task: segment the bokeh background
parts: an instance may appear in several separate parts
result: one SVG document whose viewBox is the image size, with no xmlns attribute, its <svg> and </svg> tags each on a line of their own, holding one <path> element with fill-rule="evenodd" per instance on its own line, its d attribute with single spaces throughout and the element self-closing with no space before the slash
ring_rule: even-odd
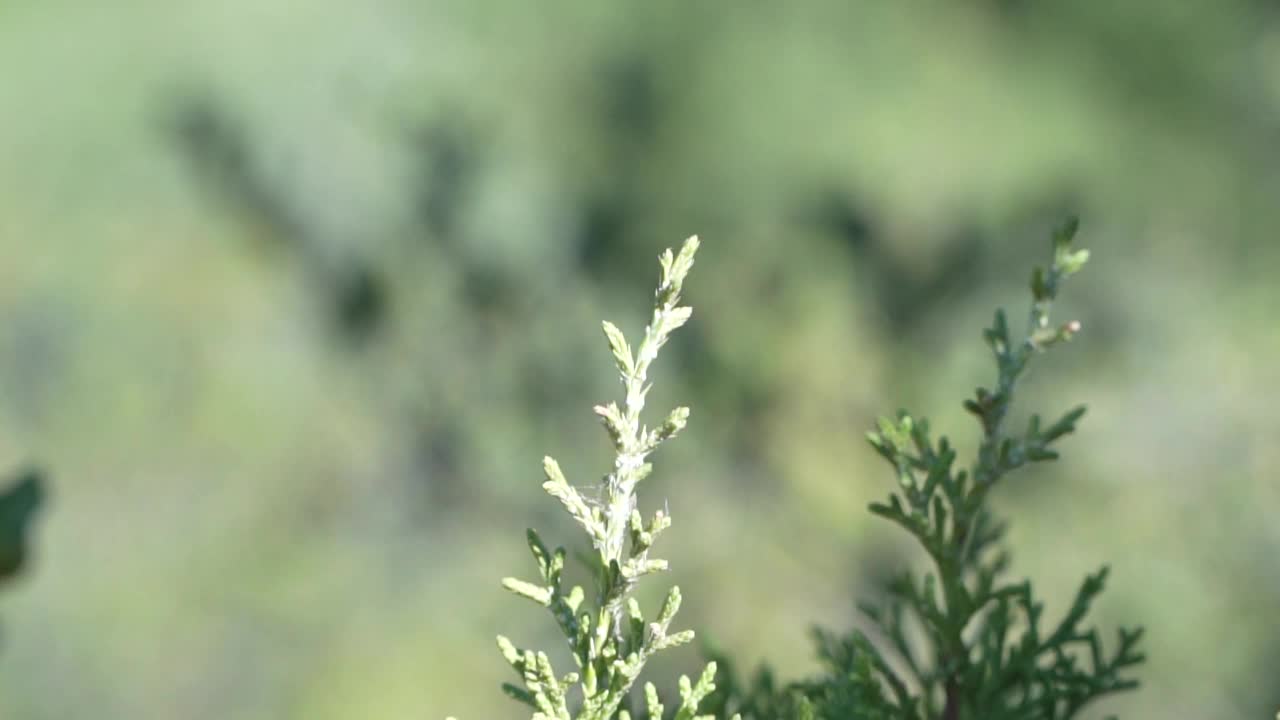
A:
<svg viewBox="0 0 1280 720">
<path fill-rule="evenodd" d="M 1148 627 L 1145 688 L 1094 709 L 1132 718 L 1270 718 L 1280 704 L 1280 411 L 1280 288 L 1280 6 L 1260 0 L 862 0 L 780 4 L 268 0 L 82 2 L 13 0 L 0 4 L 0 468 L 36 461 L 53 477 L 29 572 L 0 595 L 0 717 L 26 720 L 524 717 L 497 689 L 509 677 L 491 639 L 500 631 L 532 646 L 559 647 L 549 618 L 498 587 L 502 575 L 531 575 L 523 528 L 535 525 L 550 542 L 577 541 L 577 531 L 539 489 L 541 456 L 555 454 L 574 483 L 593 484 L 608 467 L 611 451 L 589 407 L 618 394 L 599 320 L 640 332 L 662 250 L 696 231 L 705 241 L 686 293 L 696 315 L 658 360 L 652 406 L 691 405 L 691 428 L 661 453 L 643 502 L 669 505 L 676 521 L 659 548 L 674 570 L 646 590 L 651 599 L 674 580 L 686 591 L 684 621 L 748 668 L 767 657 L 783 679 L 813 672 L 806 630 L 813 622 L 844 629 L 890 568 L 920 559 L 898 530 L 864 511 L 893 481 L 862 438 L 876 415 L 910 407 L 969 451 L 978 433 L 959 401 L 993 376 L 979 332 L 998 304 L 1022 318 L 1029 266 L 1047 255 L 1049 227 L 1076 211 L 1095 260 L 1069 287 L 1056 317 L 1083 321 L 1082 337 L 1036 362 L 1015 420 L 1087 402 L 1091 410 L 1059 463 L 1015 474 L 994 499 L 1013 522 L 1016 573 L 1031 576 L 1055 615 L 1086 573 L 1108 562 L 1114 571 L 1094 620 Z M 666 679 L 699 666 L 697 647 L 653 666 Z"/>
</svg>

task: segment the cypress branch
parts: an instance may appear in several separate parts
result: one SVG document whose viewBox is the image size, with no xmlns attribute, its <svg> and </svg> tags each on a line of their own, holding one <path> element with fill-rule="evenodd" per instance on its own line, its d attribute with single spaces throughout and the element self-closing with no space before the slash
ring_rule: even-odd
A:
<svg viewBox="0 0 1280 720">
<path fill-rule="evenodd" d="M 528 541 L 541 582 L 507 578 L 501 583 L 509 591 L 548 609 L 565 636 L 578 671 L 558 677 L 545 653 L 518 649 L 507 637 L 498 636 L 498 647 L 519 678 L 521 685 L 505 684 L 503 692 L 534 710 L 531 720 L 631 720 L 630 711 L 622 706 L 651 656 L 693 641 L 693 630 L 670 631 L 682 600 L 678 587 L 672 587 L 655 620 L 648 622 L 632 593 L 640 578 L 667 570 L 668 561 L 649 556 L 656 538 L 672 523 L 668 514 L 659 510 L 646 525 L 638 509 L 636 487 L 653 470 L 646 458 L 686 426 L 689 408 L 677 407 L 652 429 L 642 422 L 651 366 L 672 333 L 690 320 L 692 309 L 681 305 L 681 292 L 700 242 L 696 236 L 688 239 L 677 254 L 668 249 L 660 257 L 661 273 L 650 322 L 634 351 L 621 330 L 608 321 L 602 326 L 625 392 L 621 404 L 612 402 L 594 407 L 616 451 L 613 469 L 605 478 L 604 497 L 598 505 L 587 501 L 569 481 L 554 458 L 544 458 L 544 491 L 557 500 L 587 535 L 596 553 L 589 560 L 596 583 L 594 602 L 584 608 L 585 591 L 579 586 L 566 590 L 560 581 L 566 555 L 563 546 L 550 553 L 534 529 L 528 530 Z M 710 715 L 697 715 L 699 706 L 715 688 L 716 663 L 710 662 L 696 682 L 681 676 L 679 683 L 680 702 L 675 711 L 677 720 L 712 720 Z M 649 720 L 660 720 L 665 708 L 651 682 L 643 687 Z"/>
<path fill-rule="evenodd" d="M 743 690 L 727 675 L 720 684 L 735 691 L 714 697 L 715 707 L 736 709 L 757 720 L 820 718 L 827 720 L 1068 720 L 1100 697 L 1138 687 L 1129 671 L 1145 659 L 1138 650 L 1142 629 L 1121 629 L 1109 653 L 1096 630 L 1081 624 L 1106 581 L 1107 568 L 1087 577 L 1062 621 L 1047 627 L 1029 581 L 1003 582 L 1010 555 L 1002 545 L 1005 527 L 986 506 L 990 491 L 1009 474 L 1024 465 L 1058 459 L 1057 441 L 1074 430 L 1086 409 L 1077 406 L 1046 428 L 1035 414 L 1024 431 L 1012 434 L 1004 428 L 1020 377 L 1037 355 L 1081 332 L 1080 322 L 1051 325 L 1050 311 L 1064 281 L 1084 267 L 1089 251 L 1072 247 L 1079 223 L 1071 219 L 1053 232 L 1051 264 L 1033 271 L 1030 283 L 1032 297 L 1025 334 L 1014 338 L 1003 310 L 982 335 L 992 354 L 997 373 L 992 388 L 979 387 L 963 406 L 977 418 L 983 432 L 976 457 L 967 469 L 956 469 L 957 454 L 945 436 L 934 440 L 928 421 L 902 411 L 866 436 L 873 449 L 891 466 L 898 483 L 886 502 L 872 503 L 868 509 L 912 534 L 934 566 L 921 576 L 905 572 L 889 584 L 886 604 L 860 606 L 883 640 L 879 645 L 858 630 L 842 636 L 815 629 L 815 639 L 825 675 L 775 690 L 770 675 L 762 673 L 755 689 Z M 913 642 L 912 627 L 922 629 L 923 643 Z"/>
</svg>

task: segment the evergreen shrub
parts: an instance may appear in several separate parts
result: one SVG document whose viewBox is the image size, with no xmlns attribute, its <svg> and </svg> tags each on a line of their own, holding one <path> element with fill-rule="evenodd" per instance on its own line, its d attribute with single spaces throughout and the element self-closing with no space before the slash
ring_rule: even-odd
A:
<svg viewBox="0 0 1280 720">
<path fill-rule="evenodd" d="M 672 586 L 656 615 L 647 617 L 632 593 L 640 579 L 667 569 L 667 562 L 650 555 L 656 539 L 672 522 L 666 511 L 645 519 L 637 508 L 637 488 L 653 469 L 647 457 L 686 426 L 690 410 L 679 406 L 652 428 L 642 421 L 651 365 L 671 334 L 690 319 L 691 308 L 679 305 L 681 291 L 699 245 L 694 236 L 676 253 L 664 251 L 651 321 L 634 351 L 619 328 L 606 321 L 603 330 L 624 388 L 623 401 L 595 407 L 617 454 L 597 500 L 569 482 L 554 459 L 544 458 L 545 489 L 586 533 L 594 552 L 585 560 L 595 585 L 590 592 L 563 584 L 566 550 L 549 548 L 532 528 L 526 537 L 538 572 L 535 580 L 504 579 L 504 588 L 547 609 L 564 635 L 576 668 L 559 675 L 545 652 L 522 648 L 501 636 L 497 646 L 519 679 L 502 689 L 531 710 L 533 720 L 710 720 L 715 717 L 771 720 L 1068 720 L 1098 698 L 1138 686 L 1130 671 L 1144 659 L 1138 649 L 1142 629 L 1121 629 L 1109 649 L 1084 619 L 1107 579 L 1106 567 L 1085 578 L 1063 618 L 1049 622 L 1029 580 L 1006 580 L 1011 555 L 1005 541 L 1006 525 L 988 508 L 991 491 L 1022 466 L 1058 459 L 1058 441 L 1073 431 L 1086 410 L 1078 406 L 1048 424 L 1035 414 L 1020 431 L 1005 427 L 1017 384 L 1036 356 L 1080 332 L 1080 322 L 1051 323 L 1050 310 L 1064 281 L 1084 267 L 1089 251 L 1073 247 L 1078 224 L 1073 218 L 1053 231 L 1051 263 L 1031 273 L 1031 300 L 1025 332 L 1015 336 L 1002 309 L 983 333 L 997 370 L 992 387 L 979 387 L 963 406 L 981 423 L 982 441 L 967 468 L 958 466 L 957 452 L 945 436 L 935 438 L 926 419 L 901 411 L 866 436 L 871 446 L 892 468 L 897 484 L 886 502 L 871 503 L 869 510 L 909 532 L 929 559 L 931 569 L 922 573 L 904 571 L 888 584 L 885 603 L 860 605 L 875 637 L 856 629 L 844 634 L 814 629 L 815 649 L 825 671 L 818 677 L 780 684 L 766 667 L 743 683 L 727 657 L 715 657 L 696 680 L 680 677 L 678 701 L 665 705 L 651 682 L 646 682 L 638 702 L 632 692 L 648 660 L 657 652 L 691 642 L 695 633 L 670 627 L 681 604 L 680 590 Z"/>
</svg>

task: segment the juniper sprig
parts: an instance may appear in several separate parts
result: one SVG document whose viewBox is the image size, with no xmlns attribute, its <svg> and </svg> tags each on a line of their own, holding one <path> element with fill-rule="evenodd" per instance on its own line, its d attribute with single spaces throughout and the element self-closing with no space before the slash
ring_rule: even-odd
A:
<svg viewBox="0 0 1280 720">
<path fill-rule="evenodd" d="M 649 554 L 657 537 L 672 524 L 669 515 L 660 509 L 646 523 L 638 509 L 636 488 L 653 470 L 647 457 L 686 426 L 689 408 L 677 407 L 655 428 L 644 425 L 641 416 L 649 389 L 648 370 L 671 334 L 687 322 L 693 309 L 679 304 L 681 291 L 699 245 L 697 236 L 689 238 L 676 255 L 669 248 L 660 256 L 661 274 L 651 321 L 634 353 L 621 330 L 607 320 L 602 325 L 625 391 L 621 407 L 615 401 L 595 408 L 617 452 L 612 471 L 605 476 L 602 501 L 591 502 L 568 481 L 555 459 L 544 457 L 545 491 L 557 500 L 586 533 L 595 551 L 589 560 L 596 587 L 592 602 L 580 585 L 566 590 L 561 582 L 567 553 L 562 546 L 550 552 L 534 529 L 527 530 L 528 542 L 539 572 L 537 581 L 504 578 L 503 587 L 548 609 L 566 638 L 577 670 L 558 676 L 546 653 L 520 648 L 504 636 L 497 637 L 500 650 L 520 678 L 520 685 L 505 684 L 504 692 L 533 709 L 532 720 L 631 720 L 624 703 L 648 660 L 658 652 L 691 642 L 693 630 L 671 631 L 671 625 L 682 601 L 678 587 L 671 588 L 655 619 L 647 621 L 631 591 L 642 577 L 668 569 L 668 563 Z M 709 663 L 696 683 L 683 675 L 679 682 L 680 701 L 674 716 L 678 720 L 708 720 L 710 716 L 695 716 L 702 699 L 714 690 L 715 663 Z M 645 683 L 644 694 L 648 719 L 659 720 L 665 711 L 653 683 Z"/>
<path fill-rule="evenodd" d="M 1074 430 L 1085 409 L 1078 406 L 1047 426 L 1034 414 L 1023 432 L 1009 432 L 1005 425 L 1019 379 L 1037 354 L 1079 333 L 1080 323 L 1050 324 L 1050 309 L 1064 280 L 1084 267 L 1089 251 L 1072 249 L 1077 223 L 1073 219 L 1054 231 L 1052 262 L 1047 269 L 1035 268 L 1031 280 L 1032 299 L 1026 334 L 1015 340 L 1002 310 L 983 334 L 997 368 L 994 388 L 979 388 L 963 406 L 979 420 L 983 432 L 976 459 L 968 469 L 956 469 L 957 453 L 945 436 L 934 441 L 927 420 L 902 412 L 892 419 L 880 419 L 877 431 L 867 434 L 871 445 L 893 468 L 899 484 L 886 503 L 873 503 L 869 509 L 911 533 L 932 561 L 933 570 L 920 576 L 906 571 L 889 584 L 886 603 L 859 606 L 881 637 L 880 645 L 858 630 L 843 636 L 815 629 L 818 656 L 826 672 L 818 678 L 775 690 L 767 669 L 758 676 L 754 688 L 718 693 L 711 702 L 757 720 L 811 720 L 1067 720 L 1101 696 L 1133 688 L 1138 684 L 1125 672 L 1145 659 L 1137 650 L 1141 629 L 1120 629 L 1115 649 L 1107 654 L 1096 630 L 1080 625 L 1107 578 L 1106 567 L 1085 579 L 1063 620 L 1048 626 L 1029 582 L 1003 582 L 1010 555 L 1001 543 L 1006 529 L 986 505 L 990 492 L 1008 474 L 1024 465 L 1057 459 L 1056 442 Z M 724 677 L 722 688 L 737 688 L 732 677 Z"/>
<path fill-rule="evenodd" d="M 1005 423 L 1019 379 L 1036 355 L 1080 332 L 1079 322 L 1050 325 L 1050 310 L 1062 282 L 1082 268 L 1090 254 L 1072 247 L 1078 225 L 1074 218 L 1054 231 L 1052 261 L 1047 270 L 1036 267 L 1031 278 L 1032 299 L 1026 334 L 1015 342 L 1002 310 L 983 334 L 998 369 L 994 389 L 980 388 L 963 406 L 979 420 L 983 437 L 970 470 L 955 470 L 956 453 L 945 437 L 933 441 L 927 421 L 903 412 L 867 436 L 872 446 L 894 469 L 900 485 L 887 504 L 874 503 L 869 510 L 900 525 L 917 539 L 936 567 L 918 580 L 907 572 L 890 585 L 887 607 L 863 606 L 864 612 L 883 634 L 903 671 L 897 672 L 882 652 L 861 635 L 851 641 L 869 660 L 866 674 L 881 679 L 888 692 L 882 700 L 893 717 L 952 720 L 1055 720 L 1075 717 L 1082 707 L 1103 695 L 1137 687 L 1123 672 L 1144 659 L 1136 649 L 1142 629 L 1120 629 L 1116 649 L 1107 655 L 1096 630 L 1080 627 L 1093 599 L 1102 591 L 1107 574 L 1106 567 L 1085 579 L 1064 619 L 1050 627 L 1043 622 L 1043 605 L 1034 599 L 1030 582 L 1004 583 L 999 579 L 1009 564 L 1009 553 L 999 545 L 1006 526 L 994 518 L 986 503 L 990 491 L 1007 474 L 1027 464 L 1058 459 L 1055 442 L 1075 429 L 1086 408 L 1077 406 L 1046 427 L 1035 414 L 1021 433 L 1006 432 Z M 924 631 L 930 651 L 924 654 L 910 644 L 906 627 L 908 614 Z M 820 634 L 824 648 L 841 645 L 831 637 Z"/>
</svg>

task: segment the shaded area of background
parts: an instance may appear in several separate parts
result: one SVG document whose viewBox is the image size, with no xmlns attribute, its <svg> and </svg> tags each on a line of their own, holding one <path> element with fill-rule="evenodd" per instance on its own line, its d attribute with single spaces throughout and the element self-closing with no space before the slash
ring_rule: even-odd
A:
<svg viewBox="0 0 1280 720">
<path fill-rule="evenodd" d="M 1129 717 L 1268 717 L 1280 703 L 1280 532 L 1277 271 L 1280 266 L 1280 11 L 1258 0 L 808 2 L 780 8 L 660 2 L 628 11 L 589 3 L 225 2 L 196 4 L 135 0 L 108 8 L 72 2 L 8 2 L 0 15 L 0 467 L 37 457 L 53 476 L 57 500 L 40 523 L 35 571 L 1 598 L 0 715 L 23 719 L 521 717 L 496 688 L 508 673 L 491 642 L 498 631 L 543 648 L 557 645 L 548 619 L 499 590 L 498 578 L 530 569 L 522 538 L 529 523 L 550 540 L 577 536 L 538 488 L 541 455 L 555 454 L 576 484 L 596 482 L 610 455 L 589 406 L 618 392 L 597 323 L 607 317 L 638 333 L 661 249 L 696 231 L 706 242 L 687 292 L 696 316 L 661 358 L 653 406 L 692 405 L 691 429 L 660 457 L 647 499 L 669 502 L 676 522 L 662 546 L 687 599 L 684 620 L 749 665 L 767 655 L 787 678 L 810 672 L 807 625 L 845 626 L 889 566 L 915 557 L 898 532 L 864 511 L 892 481 L 861 440 L 874 416 L 902 406 L 930 415 L 966 449 L 977 435 L 958 402 L 991 375 L 978 332 L 995 305 L 1023 306 L 1027 268 L 1046 253 L 1046 228 L 1066 210 L 1080 211 L 1095 261 L 1068 291 L 1059 317 L 1082 319 L 1087 332 L 1034 370 L 1022 406 L 1052 414 L 1083 400 L 1092 409 L 1058 465 L 1013 477 L 996 501 L 1014 519 L 1015 570 L 1058 599 L 1104 561 L 1115 569 L 1097 621 L 1148 625 L 1146 689 L 1100 708 Z M 667 677 L 698 662 L 693 650 L 654 669 Z"/>
</svg>

